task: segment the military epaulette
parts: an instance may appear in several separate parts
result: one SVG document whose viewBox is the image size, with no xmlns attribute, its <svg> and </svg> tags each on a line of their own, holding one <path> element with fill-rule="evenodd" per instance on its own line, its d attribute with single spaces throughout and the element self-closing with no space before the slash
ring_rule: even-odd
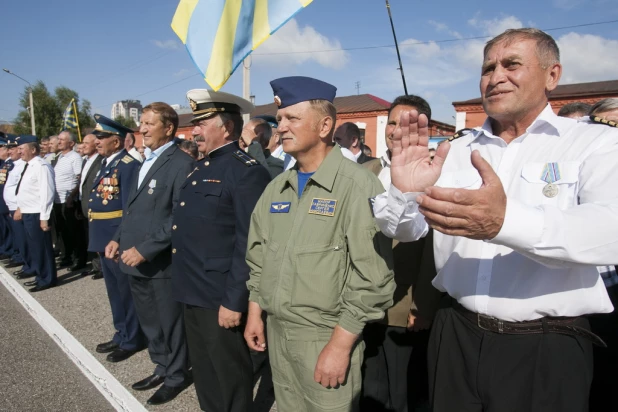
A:
<svg viewBox="0 0 618 412">
<path fill-rule="evenodd" d="M 613 121 L 602 118 L 598 116 L 591 116 L 589 117 L 591 122 L 596 123 L 603 124 L 612 127 L 618 127 L 618 123 Z"/>
<path fill-rule="evenodd" d="M 458 131 L 453 135 L 447 139 L 450 142 L 459 138 L 467 134 L 474 129 L 466 128 L 465 128 Z"/>
<path fill-rule="evenodd" d="M 124 163 L 127 164 L 135 160 L 131 155 L 126 155 L 120 160 Z"/>
<path fill-rule="evenodd" d="M 238 150 L 234 152 L 233 151 L 233 156 L 242 162 L 247 166 L 253 166 L 258 164 L 257 160 L 252 157 L 243 151 L 239 150 Z"/>
</svg>

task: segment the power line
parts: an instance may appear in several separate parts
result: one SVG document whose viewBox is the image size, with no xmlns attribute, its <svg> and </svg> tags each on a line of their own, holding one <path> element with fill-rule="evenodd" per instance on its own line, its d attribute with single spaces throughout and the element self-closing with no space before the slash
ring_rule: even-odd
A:
<svg viewBox="0 0 618 412">
<path fill-rule="evenodd" d="M 396 46 L 393 44 L 390 45 L 357 47 L 337 49 L 331 49 L 308 51 L 295 51 L 285 52 L 263 53 L 254 53 L 251 55 L 277 55 L 292 54 L 317 53 L 347 51 L 364 50 L 386 48 L 392 48 Z M 457 38 L 429 41 L 421 41 L 410 43 L 406 43 L 407 46 L 412 45 L 418 45 L 436 43 L 445 43 L 465 41 L 491 38 L 495 36 L 475 36 L 473 37 Z M 604 21 L 574 25 L 557 27 L 545 29 L 540 29 L 544 31 L 553 31 L 577 28 L 609 24 L 618 23 L 618 20 L 612 20 L 608 21 Z M 179 80 L 146 92 L 133 97 L 140 97 L 163 89 L 181 82 L 195 76 L 201 75 L 201 73 L 195 73 Z M 99 105 L 92 109 L 100 108 L 114 104 L 116 102 L 113 102 L 106 105 Z"/>
<path fill-rule="evenodd" d="M 352 47 L 348 48 L 330 49 L 306 51 L 292 51 L 282 52 L 260 53 L 253 53 L 253 55 L 265 56 L 270 55 L 304 54 L 309 53 L 322 53 L 346 51 L 367 50 L 373 49 L 390 48 L 396 47 L 393 43 L 388 45 Z M 496 36 L 475 36 L 473 37 L 467 37 L 447 39 L 440 40 L 422 41 L 413 42 L 404 44 L 407 46 L 414 45 L 420 45 L 436 43 L 445 43 L 475 40 L 486 39 L 491 38 Z M 618 20 L 612 20 L 610 21 L 606 21 L 589 23 L 559 27 L 544 29 L 539 29 L 545 31 L 553 31 L 576 28 L 594 26 L 607 24 L 618 23 Z"/>
</svg>

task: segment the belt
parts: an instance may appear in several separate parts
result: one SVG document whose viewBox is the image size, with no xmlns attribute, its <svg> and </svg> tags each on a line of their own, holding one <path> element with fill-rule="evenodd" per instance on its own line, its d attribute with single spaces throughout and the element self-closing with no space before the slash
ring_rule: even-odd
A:
<svg viewBox="0 0 618 412">
<path fill-rule="evenodd" d="M 88 218 L 91 220 L 101 220 L 118 218 L 122 217 L 123 213 L 122 209 L 117 211 L 107 212 L 93 212 L 89 211 L 88 214 Z"/>
<path fill-rule="evenodd" d="M 453 307 L 455 310 L 483 330 L 500 334 L 521 335 L 534 334 L 555 333 L 567 335 L 583 337 L 589 340 L 594 344 L 601 347 L 607 347 L 604 341 L 598 336 L 587 329 L 575 324 L 581 317 L 545 317 L 530 321 L 514 322 L 504 321 L 497 318 L 477 313 L 470 311 L 457 302 L 453 302 Z"/>
</svg>

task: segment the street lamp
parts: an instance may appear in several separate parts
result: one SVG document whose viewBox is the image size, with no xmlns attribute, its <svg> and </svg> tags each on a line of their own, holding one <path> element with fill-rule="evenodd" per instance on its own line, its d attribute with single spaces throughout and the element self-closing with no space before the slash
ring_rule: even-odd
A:
<svg viewBox="0 0 618 412">
<path fill-rule="evenodd" d="M 28 90 L 29 92 L 30 109 L 31 123 L 31 127 L 32 135 L 36 136 L 35 121 L 34 113 L 33 96 L 33 88 L 30 82 L 19 76 L 9 70 L 3 67 L 3 71 L 16 77 L 27 83 L 29 86 Z"/>
</svg>

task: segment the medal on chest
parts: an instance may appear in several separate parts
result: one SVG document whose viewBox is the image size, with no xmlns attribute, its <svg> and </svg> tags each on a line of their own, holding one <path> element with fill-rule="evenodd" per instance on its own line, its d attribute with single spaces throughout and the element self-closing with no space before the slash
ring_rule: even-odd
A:
<svg viewBox="0 0 618 412">
<path fill-rule="evenodd" d="M 544 167 L 541 175 L 541 179 L 547 183 L 543 188 L 542 192 L 544 196 L 548 198 L 552 198 L 558 195 L 559 191 L 559 187 L 553 183 L 561 179 L 559 164 L 555 162 L 551 163 L 546 163 Z"/>
</svg>

